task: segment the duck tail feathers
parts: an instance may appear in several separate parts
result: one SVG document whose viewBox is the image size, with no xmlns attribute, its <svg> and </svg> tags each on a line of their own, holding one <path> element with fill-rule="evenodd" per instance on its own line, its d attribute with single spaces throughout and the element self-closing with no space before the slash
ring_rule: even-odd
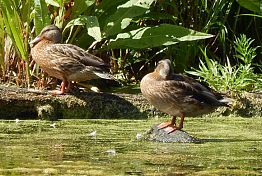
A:
<svg viewBox="0 0 262 176">
<path fill-rule="evenodd" d="M 113 75 L 112 75 L 108 73 L 94 72 L 94 74 L 103 79 L 107 79 L 114 80 L 114 79 Z"/>
<path fill-rule="evenodd" d="M 233 99 L 225 97 L 224 97 L 218 101 L 222 104 L 222 105 L 227 106 L 233 102 Z"/>
</svg>

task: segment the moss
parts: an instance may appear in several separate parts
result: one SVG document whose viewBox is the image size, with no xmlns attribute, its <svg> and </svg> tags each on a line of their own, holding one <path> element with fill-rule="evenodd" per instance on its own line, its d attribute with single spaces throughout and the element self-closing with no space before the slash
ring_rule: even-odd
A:
<svg viewBox="0 0 262 176">
<path fill-rule="evenodd" d="M 38 115 L 39 118 L 41 119 L 45 119 L 52 120 L 56 119 L 55 116 L 55 112 L 54 107 L 49 104 L 45 104 L 47 105 L 40 105 L 36 107 Z"/>
<path fill-rule="evenodd" d="M 252 93 L 245 92 L 237 94 L 233 95 L 234 101 L 232 105 L 231 108 L 226 109 L 227 112 L 224 114 L 234 114 L 238 116 L 247 117 L 255 117 L 253 116 L 261 117 L 262 115 L 262 94 L 256 93 Z"/>
<path fill-rule="evenodd" d="M 42 118 L 49 119 L 72 118 L 127 118 L 132 119 L 162 116 L 163 114 L 155 109 L 141 94 L 119 94 L 121 93 L 114 94 L 104 93 L 84 92 L 76 93 L 71 95 L 57 96 L 53 96 L 45 92 L 35 93 L 35 91 L 31 92 L 26 89 L 13 89 L 7 88 L 3 89 L 0 85 L 0 117 L 9 119 L 20 118 Z M 242 93 L 234 96 L 234 100 L 235 100 L 230 108 L 220 108 L 214 113 L 218 115 L 221 114 L 225 116 L 232 114 L 239 116 L 247 117 L 260 116 L 262 115 L 262 94 Z M 44 106 L 48 105 L 48 107 Z"/>
</svg>

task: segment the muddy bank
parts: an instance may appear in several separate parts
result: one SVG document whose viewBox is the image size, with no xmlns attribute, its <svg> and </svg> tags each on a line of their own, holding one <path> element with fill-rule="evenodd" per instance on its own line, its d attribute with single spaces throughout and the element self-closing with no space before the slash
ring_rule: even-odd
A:
<svg viewBox="0 0 262 176">
<path fill-rule="evenodd" d="M 0 118 L 8 119 L 23 118 L 34 118 L 49 119 L 53 120 L 63 118 L 123 118 L 132 119 L 147 118 L 148 116 L 152 116 L 159 113 L 149 104 L 141 94 L 96 93 L 92 92 L 78 92 L 70 95 L 56 96 L 52 96 L 49 92 L 31 90 L 20 88 L 13 88 L 0 86 Z M 223 108 L 219 109 L 214 113 L 225 115 L 236 114 L 236 115 L 252 117 L 253 116 L 262 116 L 262 94 L 256 94 L 246 93 L 237 96 L 231 108 Z"/>
</svg>

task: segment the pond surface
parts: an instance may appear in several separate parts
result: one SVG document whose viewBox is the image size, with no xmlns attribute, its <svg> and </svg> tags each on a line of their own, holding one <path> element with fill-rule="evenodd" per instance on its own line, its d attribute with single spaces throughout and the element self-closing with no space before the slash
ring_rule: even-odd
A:
<svg viewBox="0 0 262 176">
<path fill-rule="evenodd" d="M 0 121 L 0 175 L 171 175 L 262 175 L 262 118 L 249 118 L 227 117 L 212 118 L 207 117 L 203 118 L 187 118 L 185 124 L 184 130 L 193 136 L 203 139 L 203 143 L 196 144 L 192 143 L 161 143 L 136 139 L 143 135 L 152 125 L 168 119 L 140 120 L 62 120 L 54 122 L 40 120 Z"/>
</svg>

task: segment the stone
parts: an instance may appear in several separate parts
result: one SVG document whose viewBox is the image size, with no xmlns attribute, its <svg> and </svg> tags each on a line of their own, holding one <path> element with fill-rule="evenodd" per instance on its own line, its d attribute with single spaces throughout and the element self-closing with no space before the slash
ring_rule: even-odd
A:
<svg viewBox="0 0 262 176">
<path fill-rule="evenodd" d="M 153 125 L 150 130 L 149 130 L 147 134 L 147 138 L 146 139 L 151 141 L 160 142 L 167 142 L 172 143 L 170 142 L 187 143 L 200 143 L 201 141 L 201 140 L 194 137 L 190 135 L 185 131 L 181 130 L 177 130 L 171 133 L 167 133 L 164 129 L 159 129 L 157 126 L 159 125 Z"/>
</svg>

